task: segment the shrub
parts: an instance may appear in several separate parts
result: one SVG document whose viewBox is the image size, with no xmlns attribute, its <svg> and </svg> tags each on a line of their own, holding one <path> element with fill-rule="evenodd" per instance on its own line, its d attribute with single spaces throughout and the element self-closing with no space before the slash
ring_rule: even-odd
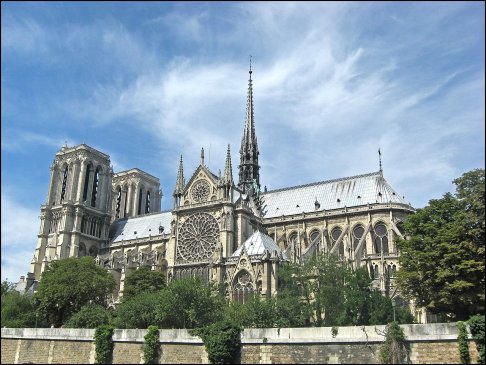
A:
<svg viewBox="0 0 486 365">
<path fill-rule="evenodd" d="M 472 336 L 475 341 L 478 351 L 478 358 L 477 362 L 481 364 L 485 364 L 485 315 L 477 315 L 472 317 L 466 322 L 469 324 L 470 330 Z"/>
<path fill-rule="evenodd" d="M 96 328 L 102 325 L 110 324 L 112 317 L 111 311 L 107 309 L 102 306 L 95 304 L 90 304 L 83 307 L 76 313 L 71 316 L 67 321 L 64 326 L 68 328 Z"/>
<path fill-rule="evenodd" d="M 95 346 L 96 352 L 95 363 L 100 364 L 107 364 L 111 363 L 112 357 L 113 348 L 113 344 L 112 337 L 114 328 L 109 325 L 103 325 L 96 328 L 95 335 Z"/>
<path fill-rule="evenodd" d="M 205 345 L 210 363 L 215 364 L 237 363 L 241 347 L 241 327 L 228 320 L 222 320 L 209 325 L 191 330 L 191 334 L 201 337 Z"/>
<path fill-rule="evenodd" d="M 468 340 L 468 335 L 467 328 L 465 323 L 459 320 L 458 325 L 458 341 L 460 357 L 460 360 L 462 364 L 469 364 L 470 362 L 470 358 L 468 345 L 467 338 Z"/>
<path fill-rule="evenodd" d="M 159 329 L 155 326 L 149 326 L 147 334 L 144 336 L 145 342 L 143 347 L 144 353 L 144 364 L 154 364 L 158 363 L 159 357 L 159 351 L 160 347 L 159 342 Z"/>
<path fill-rule="evenodd" d="M 385 335 L 385 342 L 380 350 L 380 359 L 382 364 L 388 364 L 405 363 L 405 358 L 407 353 L 405 346 L 405 336 L 402 328 L 398 324 L 397 322 L 391 322 L 386 326 Z"/>
</svg>

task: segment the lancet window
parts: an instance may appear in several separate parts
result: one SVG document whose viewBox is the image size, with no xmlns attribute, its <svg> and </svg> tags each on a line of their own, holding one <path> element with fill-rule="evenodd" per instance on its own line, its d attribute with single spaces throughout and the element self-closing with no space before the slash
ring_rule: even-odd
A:
<svg viewBox="0 0 486 365">
<path fill-rule="evenodd" d="M 333 248 L 334 246 L 338 240 L 342 233 L 342 229 L 339 227 L 335 227 L 331 232 L 331 236 L 332 244 Z M 340 257 L 344 257 L 344 245 L 342 239 L 341 242 L 339 244 L 338 250 L 337 254 L 338 253 Z"/>
<path fill-rule="evenodd" d="M 353 230 L 353 245 L 352 245 L 354 250 L 356 249 L 358 245 L 364 234 L 364 227 L 360 225 L 357 225 Z M 364 242 L 362 246 L 362 249 L 361 252 L 363 258 L 366 254 L 366 242 Z"/>
<path fill-rule="evenodd" d="M 253 285 L 251 281 L 251 277 L 247 270 L 242 270 L 237 276 L 234 283 L 233 292 L 233 300 L 238 303 L 243 304 L 247 301 L 250 296 L 253 295 L 254 291 Z"/>
<path fill-rule="evenodd" d="M 67 184 L 68 174 L 68 167 L 66 164 L 66 166 L 63 173 L 63 179 L 61 193 L 60 199 L 60 203 L 62 203 L 64 201 L 65 197 Z"/>
<path fill-rule="evenodd" d="M 387 255 L 389 251 L 388 246 L 388 232 L 386 226 L 382 223 L 380 222 L 375 226 L 374 231 L 374 236 L 373 240 L 374 252 L 378 254 L 382 252 Z"/>
<path fill-rule="evenodd" d="M 96 201 L 98 193 L 99 181 L 100 166 L 99 168 L 98 166 L 94 172 L 92 189 L 91 202 L 91 206 L 94 207 L 96 206 Z"/>
<path fill-rule="evenodd" d="M 147 191 L 146 196 L 145 211 L 146 215 L 148 213 L 150 213 L 150 191 Z"/>
</svg>

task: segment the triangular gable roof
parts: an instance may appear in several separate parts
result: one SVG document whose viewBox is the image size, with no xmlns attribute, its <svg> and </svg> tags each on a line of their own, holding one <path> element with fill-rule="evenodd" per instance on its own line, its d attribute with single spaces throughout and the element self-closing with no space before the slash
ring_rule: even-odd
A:
<svg viewBox="0 0 486 365">
<path fill-rule="evenodd" d="M 384 178 L 381 171 L 339 179 L 319 182 L 276 190 L 266 192 L 262 194 L 266 205 L 266 213 L 264 218 L 271 218 L 285 215 L 289 215 L 350 207 L 379 203 L 397 203 L 408 205 L 405 201 L 387 182 Z M 316 200 L 320 206 L 316 209 Z"/>
<path fill-rule="evenodd" d="M 267 251 L 271 253 L 276 250 L 277 256 L 285 260 L 288 260 L 287 256 L 284 254 L 275 242 L 271 237 L 262 232 L 257 230 L 232 254 L 232 257 L 239 257 L 242 253 L 244 249 L 249 256 L 256 255 L 262 255 Z"/>
<path fill-rule="evenodd" d="M 216 186 L 219 178 L 213 173 L 204 165 L 200 164 L 193 174 L 192 175 L 189 181 L 185 186 L 183 192 L 185 194 L 191 185 L 198 177 L 199 173 L 202 169 Z"/>
</svg>

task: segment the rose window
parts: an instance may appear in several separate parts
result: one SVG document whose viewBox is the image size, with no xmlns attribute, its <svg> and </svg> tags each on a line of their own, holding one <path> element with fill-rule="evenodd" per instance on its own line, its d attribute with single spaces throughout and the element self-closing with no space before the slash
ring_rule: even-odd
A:
<svg viewBox="0 0 486 365">
<path fill-rule="evenodd" d="M 179 232 L 179 239 L 177 247 L 177 262 L 195 262 L 206 261 L 210 259 L 215 249 L 219 239 L 219 226 L 217 220 L 209 214 L 205 213 L 197 213 L 190 216 L 182 226 Z"/>
<path fill-rule="evenodd" d="M 198 183 L 197 181 L 192 189 L 192 197 L 194 201 L 198 202 L 202 202 L 207 201 L 210 193 L 210 186 L 206 181 L 202 180 L 198 181 Z"/>
</svg>

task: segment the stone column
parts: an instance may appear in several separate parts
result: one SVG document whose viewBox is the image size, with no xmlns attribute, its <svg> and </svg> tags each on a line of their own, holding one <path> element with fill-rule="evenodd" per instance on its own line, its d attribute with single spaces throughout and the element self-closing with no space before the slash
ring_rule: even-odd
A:
<svg viewBox="0 0 486 365">
<path fill-rule="evenodd" d="M 49 206 L 53 204 L 55 199 L 55 191 L 57 183 L 56 178 L 57 180 L 57 175 L 58 165 L 54 164 L 50 167 L 51 173 L 50 181 L 49 185 L 47 201 L 47 205 Z"/>
<path fill-rule="evenodd" d="M 81 203 L 82 203 L 83 194 L 85 177 L 86 173 L 87 162 L 85 158 L 80 161 L 80 171 L 78 180 L 78 184 L 76 198 L 76 202 Z"/>
<path fill-rule="evenodd" d="M 105 173 L 101 170 L 98 175 L 98 181 L 97 194 L 96 198 L 95 207 L 101 210 L 103 210 L 103 204 L 105 184 Z"/>
<path fill-rule="evenodd" d="M 134 209 L 133 212 L 133 216 L 137 216 L 138 214 L 139 199 L 140 193 L 140 183 L 136 183 L 135 189 L 136 189 L 135 193 L 134 206 L 133 204 Z"/>
<path fill-rule="evenodd" d="M 130 181 L 128 188 L 128 192 L 127 201 L 128 199 L 127 205 L 128 209 L 127 210 L 127 216 L 130 217 L 134 216 L 133 211 L 133 185 Z"/>
<path fill-rule="evenodd" d="M 76 200 L 76 196 L 78 184 L 78 180 L 80 171 L 80 162 L 76 160 L 73 164 L 73 169 L 71 183 L 71 190 L 69 199 L 70 201 L 74 201 Z"/>
</svg>

